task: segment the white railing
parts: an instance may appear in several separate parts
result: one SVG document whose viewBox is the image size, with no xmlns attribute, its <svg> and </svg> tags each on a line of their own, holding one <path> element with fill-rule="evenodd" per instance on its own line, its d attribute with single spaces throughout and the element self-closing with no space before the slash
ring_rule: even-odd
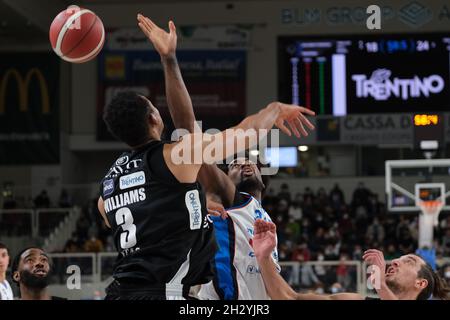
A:
<svg viewBox="0 0 450 320">
<path fill-rule="evenodd" d="M 90 283 L 100 283 L 109 282 L 111 279 L 113 269 L 113 265 L 118 254 L 114 252 L 102 252 L 100 253 L 54 253 L 49 255 L 53 260 L 57 259 L 61 259 L 66 262 L 67 265 L 59 266 L 59 271 L 66 271 L 68 266 L 73 264 L 73 259 L 89 258 L 90 264 L 88 270 L 92 270 L 92 273 L 87 274 L 83 272 L 83 268 L 80 267 L 81 271 L 81 275 L 85 277 L 84 281 Z M 365 286 L 365 276 L 363 273 L 363 264 L 359 261 L 309 261 L 304 263 L 296 262 L 280 262 L 281 268 L 292 268 L 293 272 L 298 272 L 303 264 L 304 265 L 330 267 L 336 267 L 343 265 L 355 268 L 356 272 L 356 282 L 355 286 L 358 292 L 363 293 Z M 60 275 L 60 278 L 71 275 L 69 274 Z"/>
<path fill-rule="evenodd" d="M 112 258 L 116 259 L 118 254 L 114 252 L 103 252 L 97 254 L 97 259 L 98 273 L 99 273 L 98 277 L 102 282 L 107 280 L 108 282 L 112 275 L 112 273 L 107 275 L 109 276 L 107 277 L 106 278 L 104 274 L 104 270 L 103 266 L 107 264 L 103 261 L 106 259 L 110 259 Z M 113 265 L 109 263 L 109 265 L 112 270 Z"/>
<path fill-rule="evenodd" d="M 73 274 L 68 268 L 75 266 L 80 268 L 81 276 L 85 282 L 94 283 L 100 282 L 99 274 L 97 264 L 97 253 L 51 253 L 47 255 L 52 259 L 52 264 L 55 268 L 52 275 L 61 278 L 59 279 L 65 278 Z M 85 260 L 89 263 L 84 263 L 80 260 Z"/>
<path fill-rule="evenodd" d="M 292 272 L 297 275 L 294 277 L 300 278 L 300 268 L 304 266 L 319 267 L 337 267 L 341 266 L 354 267 L 356 271 L 355 287 L 357 292 L 362 293 L 366 285 L 366 280 L 363 271 L 362 263 L 359 261 L 342 261 L 339 260 L 335 261 L 309 261 L 305 262 L 289 261 L 285 261 L 279 262 L 280 266 L 285 268 L 288 267 L 292 268 Z M 290 279 L 284 279 L 289 282 Z M 301 281 L 297 281 L 299 285 Z M 317 276 L 317 274 L 314 275 Z"/>
<path fill-rule="evenodd" d="M 113 263 L 118 254 L 114 252 L 102 252 L 100 253 L 55 253 L 49 254 L 55 267 L 53 275 L 58 281 L 53 280 L 51 288 L 61 296 L 71 297 L 71 299 L 83 299 L 87 297 L 100 294 L 104 296 L 104 290 L 112 279 Z M 286 270 L 290 269 L 294 272 L 298 272 L 302 266 L 309 266 L 316 267 L 320 266 L 328 268 L 336 267 L 344 265 L 356 270 L 356 275 L 353 279 L 352 288 L 356 288 L 356 292 L 366 297 L 368 293 L 366 282 L 366 274 L 367 266 L 364 262 L 358 261 L 310 261 L 302 263 L 290 261 L 288 262 L 284 261 L 280 263 L 282 270 Z M 79 266 L 81 273 L 81 290 L 69 290 L 66 282 L 73 273 L 68 272 L 68 266 Z M 439 267 L 450 263 L 450 258 L 445 258 L 438 261 Z"/>
</svg>

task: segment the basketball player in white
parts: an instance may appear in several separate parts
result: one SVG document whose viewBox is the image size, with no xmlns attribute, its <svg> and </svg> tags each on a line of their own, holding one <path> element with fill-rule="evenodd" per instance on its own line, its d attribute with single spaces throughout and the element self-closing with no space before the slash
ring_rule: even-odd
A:
<svg viewBox="0 0 450 320">
<path fill-rule="evenodd" d="M 9 258 L 8 248 L 2 243 L 0 243 L 0 300 L 13 300 L 13 293 L 10 285 L 6 279 L 6 272 L 8 268 L 10 257 Z"/>
<path fill-rule="evenodd" d="M 220 213 L 221 217 L 212 217 L 214 224 L 219 249 L 215 257 L 216 276 L 212 282 L 202 286 L 198 295 L 199 299 L 228 299 L 232 300 L 269 299 L 252 247 L 253 227 L 254 222 L 257 218 L 271 221 L 269 216 L 260 204 L 262 192 L 265 188 L 258 166 L 247 159 L 239 158 L 229 165 L 228 176 L 215 165 L 203 165 L 199 173 L 199 181 L 206 190 L 208 195 L 210 214 L 216 215 L 215 211 Z M 170 34 L 154 24 L 151 20 L 139 14 L 138 19 L 140 27 L 152 43 L 160 55 L 164 69 L 166 85 L 166 94 L 169 108 L 175 127 L 185 129 L 190 133 L 200 129 L 196 123 L 192 103 L 180 72 L 175 54 L 177 41 L 175 25 L 171 22 L 169 24 Z M 314 126 L 302 115 L 298 127 L 289 124 L 296 137 L 307 134 L 303 124 L 314 130 Z M 278 258 L 276 247 L 272 253 L 274 265 L 279 269 L 277 262 Z M 311 115 L 315 115 L 312 111 L 303 108 L 302 112 Z M 290 135 L 290 131 L 284 126 L 283 131 Z"/>
</svg>

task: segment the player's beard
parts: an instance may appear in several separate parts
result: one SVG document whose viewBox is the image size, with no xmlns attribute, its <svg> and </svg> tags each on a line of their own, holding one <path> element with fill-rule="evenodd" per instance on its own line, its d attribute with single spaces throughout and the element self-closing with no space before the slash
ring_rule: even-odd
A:
<svg viewBox="0 0 450 320">
<path fill-rule="evenodd" d="M 49 273 L 48 273 L 44 276 L 37 276 L 33 274 L 29 271 L 28 270 L 24 270 L 20 272 L 20 277 L 21 281 L 26 287 L 34 289 L 42 289 L 48 286 L 49 284 Z"/>
<path fill-rule="evenodd" d="M 243 192 L 245 192 L 249 194 L 254 195 L 254 193 L 263 191 L 264 190 L 264 186 L 262 182 L 255 176 L 245 178 L 243 177 L 236 187 L 238 191 Z"/>
<path fill-rule="evenodd" d="M 386 284 L 391 291 L 395 294 L 398 294 L 404 291 L 403 285 L 402 287 L 395 279 L 386 279 Z"/>
</svg>

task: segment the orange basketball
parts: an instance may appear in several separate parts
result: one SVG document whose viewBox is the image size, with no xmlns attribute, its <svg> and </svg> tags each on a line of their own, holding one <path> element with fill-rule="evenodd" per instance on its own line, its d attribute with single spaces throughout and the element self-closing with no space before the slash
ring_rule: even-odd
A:
<svg viewBox="0 0 450 320">
<path fill-rule="evenodd" d="M 87 9 L 81 8 L 77 6 L 71 6 L 59 13 L 52 22 L 49 33 L 51 45 L 56 54 L 66 61 L 74 63 L 82 63 L 94 59 L 101 50 L 104 44 L 105 38 L 105 32 L 103 24 L 100 18 L 93 12 Z"/>
</svg>

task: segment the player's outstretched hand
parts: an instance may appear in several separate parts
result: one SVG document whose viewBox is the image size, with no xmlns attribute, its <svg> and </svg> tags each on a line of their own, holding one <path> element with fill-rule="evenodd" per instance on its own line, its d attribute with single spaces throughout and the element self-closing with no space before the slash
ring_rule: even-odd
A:
<svg viewBox="0 0 450 320">
<path fill-rule="evenodd" d="M 156 50 L 160 55 L 162 57 L 169 57 L 175 55 L 177 43 L 177 36 L 175 24 L 171 21 L 169 21 L 169 33 L 164 30 L 158 26 L 150 19 L 139 13 L 137 17 L 139 27 L 144 33 L 154 46 Z"/>
<path fill-rule="evenodd" d="M 275 123 L 276 128 L 277 127 L 290 137 L 293 132 L 296 137 L 299 138 L 302 136 L 308 136 L 308 133 L 305 128 L 305 124 L 311 131 L 315 129 L 314 125 L 307 119 L 305 115 L 315 116 L 315 112 L 309 109 L 300 106 L 276 102 L 281 110 L 280 114 Z M 285 125 L 287 124 L 289 128 Z"/>
<path fill-rule="evenodd" d="M 381 283 L 385 280 L 386 264 L 383 252 L 379 250 L 374 249 L 370 249 L 365 251 L 362 257 L 366 263 L 370 265 L 372 269 L 370 279 L 369 279 L 373 287 L 378 290 Z"/>
<path fill-rule="evenodd" d="M 257 258 L 265 258 L 269 257 L 276 246 L 276 227 L 274 223 L 265 221 L 261 219 L 257 219 L 254 224 L 254 234 L 252 242 L 253 242 L 253 247 L 255 254 Z"/>
</svg>

